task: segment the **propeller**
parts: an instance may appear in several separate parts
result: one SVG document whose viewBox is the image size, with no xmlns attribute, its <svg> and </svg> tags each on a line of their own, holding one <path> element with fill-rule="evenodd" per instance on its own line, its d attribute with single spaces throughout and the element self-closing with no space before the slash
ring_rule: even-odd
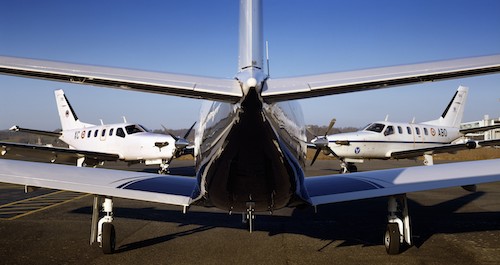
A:
<svg viewBox="0 0 500 265">
<path fill-rule="evenodd" d="M 170 162 L 175 157 L 177 157 L 183 154 L 185 150 L 186 147 L 190 144 L 188 140 L 185 138 L 187 138 L 194 127 L 196 123 L 195 121 L 192 126 L 191 126 L 183 137 L 180 137 L 175 135 L 168 130 L 165 126 L 161 125 L 166 133 L 167 133 L 175 139 L 175 153 L 173 157 L 168 161 Z"/>
<path fill-rule="evenodd" d="M 322 136 L 316 136 L 313 140 L 312 138 L 311 143 L 315 146 L 316 150 L 316 151 L 312 160 L 311 165 L 312 166 L 317 158 L 319 154 L 322 150 L 331 154 L 337 158 L 337 159 L 342 160 L 328 145 L 329 141 L 328 142 L 327 136 L 330 131 L 333 127 L 337 119 L 333 118 L 330 122 L 330 123 L 324 135 Z M 315 135 L 311 133 L 310 131 L 311 135 Z"/>
</svg>

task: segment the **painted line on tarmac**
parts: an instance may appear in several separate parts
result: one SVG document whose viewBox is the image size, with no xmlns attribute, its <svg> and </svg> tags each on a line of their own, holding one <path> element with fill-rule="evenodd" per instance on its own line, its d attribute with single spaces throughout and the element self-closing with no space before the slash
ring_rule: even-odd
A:
<svg viewBox="0 0 500 265">
<path fill-rule="evenodd" d="M 56 191 L 51 193 L 50 193 L 31 198 L 29 198 L 5 204 L 0 206 L 0 220 L 13 220 L 38 212 L 57 206 L 89 196 L 91 194 L 84 194 L 76 192 L 64 191 Z"/>
</svg>

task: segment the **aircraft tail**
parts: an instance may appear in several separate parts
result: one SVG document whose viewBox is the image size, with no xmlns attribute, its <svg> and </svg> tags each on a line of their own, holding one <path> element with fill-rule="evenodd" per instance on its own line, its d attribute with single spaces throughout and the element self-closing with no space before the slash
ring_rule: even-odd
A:
<svg viewBox="0 0 500 265">
<path fill-rule="evenodd" d="M 448 105 L 439 119 L 431 121 L 425 122 L 423 123 L 426 124 L 439 126 L 454 127 L 459 127 L 462 120 L 466 101 L 468 92 L 468 87 L 460 86 L 457 90 L 454 96 Z"/>
<path fill-rule="evenodd" d="M 59 89 L 60 90 L 55 90 L 55 97 L 59 115 L 61 123 L 62 130 L 68 130 L 86 127 L 87 126 L 91 126 L 91 124 L 81 123 L 66 97 L 63 90 Z"/>
</svg>

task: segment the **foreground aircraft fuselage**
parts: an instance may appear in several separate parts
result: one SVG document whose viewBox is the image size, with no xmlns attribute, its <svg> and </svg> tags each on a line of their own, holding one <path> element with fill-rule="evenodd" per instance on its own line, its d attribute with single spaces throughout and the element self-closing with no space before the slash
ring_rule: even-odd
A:
<svg viewBox="0 0 500 265">
<path fill-rule="evenodd" d="M 308 197 L 302 185 L 304 176 L 303 168 L 306 157 L 306 144 L 305 125 L 301 109 L 298 103 L 291 101 L 269 104 L 265 103 L 260 96 L 261 89 L 265 89 L 267 76 L 263 73 L 262 10 L 261 1 L 247 1 L 240 6 L 240 38 L 239 71 L 236 77 L 244 93 L 242 100 L 234 104 L 217 102 L 207 102 L 201 107 L 199 127 L 196 131 L 195 146 L 196 165 L 199 190 L 192 196 L 203 205 L 212 205 L 225 210 L 234 211 L 244 211 L 249 208 L 248 203 L 254 203 L 253 208 L 257 211 L 271 211 L 285 206 L 308 201 Z"/>
</svg>

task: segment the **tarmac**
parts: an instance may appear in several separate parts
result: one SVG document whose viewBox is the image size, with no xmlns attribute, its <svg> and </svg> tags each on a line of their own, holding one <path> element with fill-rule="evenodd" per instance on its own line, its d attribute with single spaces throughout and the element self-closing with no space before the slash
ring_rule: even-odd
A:
<svg viewBox="0 0 500 265">
<path fill-rule="evenodd" d="M 23 187 L 9 184 L 0 184 L 0 264 L 247 264 L 500 264 L 500 183 L 478 185 L 476 192 L 472 193 L 457 187 L 408 194 L 414 245 L 407 248 L 400 255 L 387 255 L 382 242 L 387 220 L 387 199 L 381 198 L 320 206 L 315 213 L 314 208 L 300 209 L 282 209 L 271 214 L 257 215 L 255 222 L 255 231 L 251 234 L 241 222 L 241 215 L 228 213 L 212 208 L 193 207 L 184 215 L 180 207 L 114 198 L 114 223 L 117 235 L 117 253 L 105 256 L 98 247 L 89 245 L 92 196 L 42 189 L 26 194 Z M 421 162 L 410 160 L 369 161 L 358 166 L 359 171 L 408 166 L 418 166 Z M 307 176 L 338 173 L 338 161 L 320 160 L 306 170 Z M 172 163 L 172 174 L 190 174 L 194 172 L 190 161 L 179 161 Z M 108 163 L 110 168 L 124 168 L 124 163 Z M 129 170 L 142 170 L 137 165 Z"/>
</svg>

